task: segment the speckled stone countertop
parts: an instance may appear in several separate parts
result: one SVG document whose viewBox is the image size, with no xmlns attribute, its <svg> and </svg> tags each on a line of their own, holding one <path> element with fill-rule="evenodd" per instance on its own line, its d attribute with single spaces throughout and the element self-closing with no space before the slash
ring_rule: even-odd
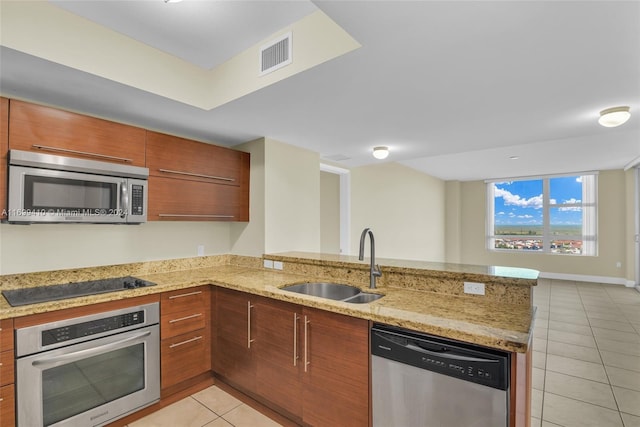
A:
<svg viewBox="0 0 640 427">
<path fill-rule="evenodd" d="M 248 293 L 370 320 L 509 351 L 526 352 L 530 343 L 535 309 L 529 301 L 517 300 L 513 303 L 505 302 L 500 294 L 495 298 L 461 296 L 447 292 L 432 292 L 410 287 L 384 285 L 375 290 L 368 289 L 368 280 L 362 281 L 361 275 L 349 276 L 342 282 L 358 286 L 364 291 L 384 294 L 383 298 L 367 304 L 353 304 L 294 293 L 279 289 L 284 286 L 296 283 L 333 279 L 341 267 L 346 272 L 350 271 L 350 265 L 340 266 L 335 262 L 350 264 L 351 260 L 327 260 L 321 263 L 328 269 L 326 274 L 310 275 L 308 271 L 303 274 L 291 255 L 265 255 L 265 259 L 283 259 L 284 271 L 262 268 L 262 259 L 227 255 L 102 267 L 0 276 L 0 290 L 131 275 L 157 283 L 155 286 L 17 307 L 12 307 L 0 296 L 0 319 L 27 315 L 191 287 L 211 284 Z M 515 288 L 529 289 L 536 281 L 528 278 L 525 282 L 517 282 Z M 391 274 L 390 267 L 380 260 L 383 270 Z M 304 258 L 301 253 L 295 255 L 307 260 L 315 258 Z M 457 272 L 447 270 L 451 275 Z"/>
</svg>

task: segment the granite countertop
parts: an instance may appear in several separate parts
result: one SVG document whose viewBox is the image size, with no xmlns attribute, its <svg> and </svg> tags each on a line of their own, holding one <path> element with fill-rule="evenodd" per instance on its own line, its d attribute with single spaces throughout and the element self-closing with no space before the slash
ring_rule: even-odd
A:
<svg viewBox="0 0 640 427">
<path fill-rule="evenodd" d="M 132 274 L 142 279 L 155 282 L 156 286 L 22 306 L 12 307 L 0 296 L 0 319 L 15 317 L 127 298 L 210 284 L 279 300 L 424 332 L 499 349 L 518 352 L 526 352 L 530 342 L 535 308 L 526 304 L 513 304 L 390 286 L 370 291 L 367 284 L 357 285 L 364 291 L 384 294 L 383 298 L 367 304 L 353 304 L 284 291 L 280 288 L 290 284 L 322 280 L 318 278 L 292 272 L 261 268 L 261 259 L 249 265 L 224 264 L 211 266 L 189 265 L 185 268 L 166 272 L 143 269 L 133 273 L 129 270 L 120 273 Z M 47 280 L 49 285 L 75 280 L 90 280 L 94 274 L 91 269 L 82 269 L 82 275 L 77 270 L 37 273 L 0 277 L 0 289 L 42 285 L 42 280 Z M 109 274 L 113 277 L 118 276 L 118 266 L 112 266 L 99 274 Z"/>
</svg>

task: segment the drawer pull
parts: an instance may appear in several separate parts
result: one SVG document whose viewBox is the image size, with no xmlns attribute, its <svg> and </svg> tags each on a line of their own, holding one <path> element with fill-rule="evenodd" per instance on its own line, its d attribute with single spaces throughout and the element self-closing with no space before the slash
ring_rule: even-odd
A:
<svg viewBox="0 0 640 427">
<path fill-rule="evenodd" d="M 130 163 L 134 160 L 131 159 L 112 156 L 95 153 L 81 151 L 47 146 L 33 144 L 32 146 L 33 148 L 47 151 L 69 153 L 83 155 L 88 157 L 92 157 L 111 160 L 115 160 Z"/>
<path fill-rule="evenodd" d="M 228 215 L 206 214 L 171 214 L 161 213 L 157 215 L 160 217 L 174 217 L 197 218 L 233 218 L 236 216 L 232 215 Z"/>
<path fill-rule="evenodd" d="M 198 313 L 198 314 L 191 315 L 176 319 L 171 319 L 169 322 L 170 324 L 178 322 L 195 318 L 202 316 L 202 313 Z"/>
<path fill-rule="evenodd" d="M 160 172 L 181 175 L 190 176 L 210 179 L 219 180 L 230 182 L 234 182 L 236 180 L 232 178 L 214 176 L 201 174 L 188 172 L 178 171 L 163 169 L 158 169 Z"/>
<path fill-rule="evenodd" d="M 172 344 L 169 347 L 170 349 L 187 344 L 193 342 L 197 341 L 203 338 L 202 336 L 197 336 L 195 337 L 178 343 Z"/>
<path fill-rule="evenodd" d="M 183 294 L 175 295 L 169 297 L 169 299 L 173 299 L 190 296 L 200 294 L 203 292 L 201 291 L 194 291 L 196 292 L 191 292 Z"/>
</svg>

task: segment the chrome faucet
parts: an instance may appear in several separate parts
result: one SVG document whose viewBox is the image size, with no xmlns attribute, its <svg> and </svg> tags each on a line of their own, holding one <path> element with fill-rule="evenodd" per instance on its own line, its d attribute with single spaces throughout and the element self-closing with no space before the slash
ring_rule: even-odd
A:
<svg viewBox="0 0 640 427">
<path fill-rule="evenodd" d="M 369 228 L 365 228 L 361 234 L 360 240 L 359 253 L 359 260 L 364 260 L 364 247 L 366 235 L 368 234 L 370 238 L 370 246 L 371 250 L 370 263 L 370 288 L 375 290 L 376 286 L 376 278 L 382 275 L 380 268 L 375 263 L 375 245 L 373 232 Z"/>
</svg>

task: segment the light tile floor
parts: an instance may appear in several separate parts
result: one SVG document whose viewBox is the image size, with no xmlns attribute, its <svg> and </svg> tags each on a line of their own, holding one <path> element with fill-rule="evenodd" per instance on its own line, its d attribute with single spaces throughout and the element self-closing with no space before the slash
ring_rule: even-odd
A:
<svg viewBox="0 0 640 427">
<path fill-rule="evenodd" d="M 532 427 L 640 427 L 640 293 L 634 289 L 621 286 L 550 280 L 541 280 L 534 290 L 534 304 L 538 309 L 534 331 L 533 350 L 533 370 Z"/>
<path fill-rule="evenodd" d="M 534 331 L 533 354 L 532 427 L 640 427 L 640 291 L 620 286 L 549 280 L 542 280 L 534 290 L 534 304 L 538 309 Z M 130 427 L 230 427 L 271 427 L 279 424 L 216 387 L 212 386 L 131 424 Z"/>
<path fill-rule="evenodd" d="M 228 427 L 234 426 L 239 427 L 277 427 L 279 424 L 215 386 L 208 388 L 179 401 L 130 424 L 128 427 Z"/>
</svg>

